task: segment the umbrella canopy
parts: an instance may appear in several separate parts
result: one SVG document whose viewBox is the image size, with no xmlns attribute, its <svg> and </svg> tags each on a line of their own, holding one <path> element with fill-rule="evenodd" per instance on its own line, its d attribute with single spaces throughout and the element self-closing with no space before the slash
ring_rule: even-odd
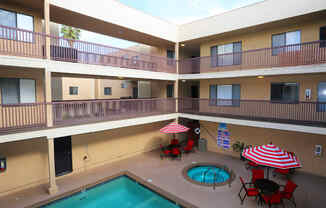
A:
<svg viewBox="0 0 326 208">
<path fill-rule="evenodd" d="M 190 129 L 184 126 L 176 123 L 171 123 L 161 129 L 160 130 L 161 133 L 178 133 L 185 132 L 189 130 Z"/>
<path fill-rule="evenodd" d="M 301 166 L 295 155 L 292 154 L 288 152 L 284 151 L 278 147 L 272 144 L 269 144 L 265 145 L 252 147 L 245 149 L 242 153 L 243 157 L 256 163 L 257 164 L 275 168 L 283 169 L 287 169 L 301 167 Z"/>
</svg>

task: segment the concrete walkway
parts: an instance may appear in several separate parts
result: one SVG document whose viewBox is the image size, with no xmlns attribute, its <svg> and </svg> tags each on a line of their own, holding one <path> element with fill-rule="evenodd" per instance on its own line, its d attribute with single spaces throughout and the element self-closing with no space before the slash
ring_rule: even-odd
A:
<svg viewBox="0 0 326 208">
<path fill-rule="evenodd" d="M 210 152 L 202 153 L 198 152 L 183 156 L 181 161 L 176 160 L 172 161 L 167 159 L 161 160 L 158 151 L 154 151 L 116 162 L 86 171 L 82 173 L 73 175 L 58 179 L 57 182 L 60 191 L 57 195 L 61 194 L 87 184 L 95 182 L 105 177 L 127 170 L 140 177 L 146 180 L 151 178 L 153 184 L 170 193 L 177 196 L 182 199 L 201 208 L 233 208 L 258 207 L 254 199 L 247 198 L 242 206 L 237 195 L 241 187 L 238 176 L 243 176 L 247 182 L 250 178 L 250 172 L 244 168 L 244 163 L 238 159 Z M 236 178 L 231 187 L 227 186 L 218 187 L 214 190 L 210 187 L 204 187 L 193 184 L 185 180 L 182 175 L 182 169 L 193 162 L 213 162 L 229 166 L 236 174 Z M 326 178 L 311 175 L 297 172 L 293 177 L 293 181 L 299 185 L 295 193 L 295 196 L 298 208 L 320 208 L 325 207 L 326 201 Z M 46 192 L 47 184 L 39 186 L 0 198 L 0 208 L 20 208 L 51 198 Z M 294 207 L 291 203 L 285 202 L 285 207 Z M 285 184 L 285 181 L 281 179 L 275 179 L 281 184 Z"/>
</svg>

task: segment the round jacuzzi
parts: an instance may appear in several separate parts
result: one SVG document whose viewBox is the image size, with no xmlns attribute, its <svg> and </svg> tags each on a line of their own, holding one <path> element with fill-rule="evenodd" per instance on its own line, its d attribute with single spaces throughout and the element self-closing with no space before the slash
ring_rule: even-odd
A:
<svg viewBox="0 0 326 208">
<path fill-rule="evenodd" d="M 193 164 L 187 167 L 183 170 L 183 174 L 186 179 L 191 182 L 199 185 L 210 186 L 221 186 L 226 184 L 230 184 L 233 179 L 234 179 L 234 175 L 233 171 L 224 166 L 218 165 L 220 164 L 210 163 L 196 163 L 198 164 Z"/>
</svg>

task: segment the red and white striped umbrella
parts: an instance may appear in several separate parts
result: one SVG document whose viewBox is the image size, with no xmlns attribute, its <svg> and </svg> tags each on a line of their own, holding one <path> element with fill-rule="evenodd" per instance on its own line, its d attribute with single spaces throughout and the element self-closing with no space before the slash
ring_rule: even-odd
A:
<svg viewBox="0 0 326 208">
<path fill-rule="evenodd" d="M 266 144 L 268 145 L 257 146 L 248 148 L 244 150 L 242 154 L 245 158 L 254 162 L 257 164 L 275 168 L 284 169 L 296 168 L 301 167 L 301 165 L 297 159 L 296 156 L 288 152 L 284 151 L 278 147 L 272 144 Z"/>
<path fill-rule="evenodd" d="M 189 130 L 190 129 L 184 126 L 176 123 L 171 123 L 161 129 L 160 130 L 161 133 L 178 133 L 185 132 Z"/>
</svg>

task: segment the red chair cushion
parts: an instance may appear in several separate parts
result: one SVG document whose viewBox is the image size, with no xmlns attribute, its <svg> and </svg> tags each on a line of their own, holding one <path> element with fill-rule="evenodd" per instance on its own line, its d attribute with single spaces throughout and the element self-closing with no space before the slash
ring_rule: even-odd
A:
<svg viewBox="0 0 326 208">
<path fill-rule="evenodd" d="M 285 198 L 289 199 L 292 198 L 292 195 L 295 190 L 297 187 L 297 185 L 293 182 L 290 180 L 288 180 L 283 191 L 281 193 L 282 197 Z"/>
<path fill-rule="evenodd" d="M 177 148 L 173 148 L 172 150 L 172 154 L 175 155 L 179 155 L 180 154 L 180 150 Z"/>
<path fill-rule="evenodd" d="M 257 196 L 259 193 L 257 189 L 255 188 L 251 188 L 247 189 L 247 195 L 250 196 Z"/>
<path fill-rule="evenodd" d="M 171 142 L 172 145 L 176 145 L 180 143 L 179 142 L 177 139 L 172 139 Z"/>
<path fill-rule="evenodd" d="M 162 152 L 166 155 L 170 154 L 172 152 L 169 150 L 165 150 Z"/>
<path fill-rule="evenodd" d="M 252 183 L 253 183 L 258 179 L 263 179 L 264 177 L 264 170 L 260 169 L 252 169 Z"/>
</svg>

